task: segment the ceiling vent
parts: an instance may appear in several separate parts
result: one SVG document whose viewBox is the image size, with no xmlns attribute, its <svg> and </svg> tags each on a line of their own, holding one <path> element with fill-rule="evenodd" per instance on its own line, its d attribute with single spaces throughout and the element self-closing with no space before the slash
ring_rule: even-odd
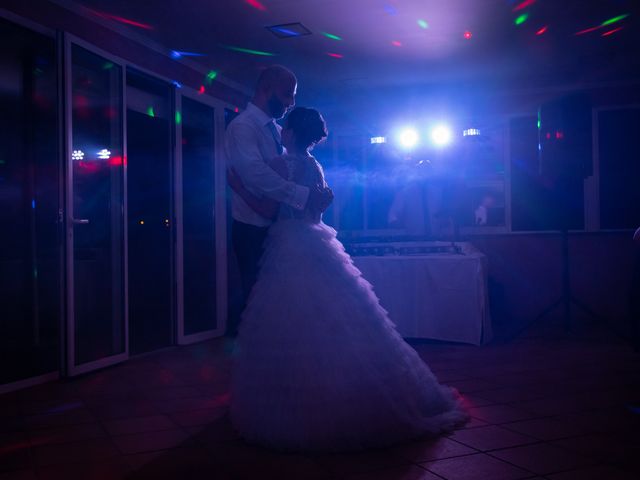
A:
<svg viewBox="0 0 640 480">
<path fill-rule="evenodd" d="M 276 37 L 281 38 L 300 37 L 298 36 L 310 35 L 312 32 L 300 23 L 289 23 L 287 24 L 283 24 L 271 26 L 267 26 L 266 28 L 273 33 Z"/>
</svg>

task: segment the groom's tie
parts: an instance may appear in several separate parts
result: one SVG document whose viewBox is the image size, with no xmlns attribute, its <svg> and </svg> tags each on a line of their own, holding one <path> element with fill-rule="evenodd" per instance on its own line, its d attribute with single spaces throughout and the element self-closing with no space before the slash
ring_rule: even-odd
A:
<svg viewBox="0 0 640 480">
<path fill-rule="evenodd" d="M 267 125 L 271 131 L 274 141 L 276 145 L 276 149 L 279 155 L 281 155 L 282 154 L 284 150 L 281 142 L 279 133 L 278 132 L 275 123 L 276 122 L 270 121 Z"/>
</svg>

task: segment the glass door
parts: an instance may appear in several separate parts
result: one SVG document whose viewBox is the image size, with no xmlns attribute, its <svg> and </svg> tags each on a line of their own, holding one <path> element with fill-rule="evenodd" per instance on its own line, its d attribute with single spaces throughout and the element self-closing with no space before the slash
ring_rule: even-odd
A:
<svg viewBox="0 0 640 480">
<path fill-rule="evenodd" d="M 89 50 L 75 41 L 65 41 L 67 117 L 67 159 L 66 210 L 67 250 L 68 374 L 74 375 L 119 362 L 128 358 L 128 337 L 126 299 L 126 217 L 125 178 L 126 158 L 124 132 L 124 101 L 123 68 L 113 60 Z"/>
<path fill-rule="evenodd" d="M 36 32 L 0 18 L 0 35 L 4 41 L 0 43 L 0 143 L 0 342 L 0 393 L 56 376 L 59 369 L 61 299 L 60 210 L 60 173 L 58 132 L 57 128 L 58 110 L 56 51 L 54 37 Z"/>
<path fill-rule="evenodd" d="M 225 171 L 221 148 L 224 131 L 224 109 L 212 101 L 182 94 L 178 96 L 176 118 L 178 139 L 176 153 L 176 189 L 178 201 L 178 342 L 182 344 L 195 342 L 223 334 L 225 329 L 227 305 L 226 292 L 226 263 Z"/>
<path fill-rule="evenodd" d="M 174 343 L 174 270 L 173 243 L 175 230 L 174 223 L 172 177 L 173 133 L 173 117 L 172 113 L 173 93 L 170 84 L 134 69 L 127 67 L 127 164 L 128 298 L 130 354 L 137 354 L 165 347 Z"/>
</svg>

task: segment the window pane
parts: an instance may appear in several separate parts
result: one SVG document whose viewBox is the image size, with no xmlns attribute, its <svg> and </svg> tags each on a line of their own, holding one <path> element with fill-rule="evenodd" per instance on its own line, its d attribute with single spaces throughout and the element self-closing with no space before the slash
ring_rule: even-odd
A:
<svg viewBox="0 0 640 480">
<path fill-rule="evenodd" d="M 216 255 L 214 213 L 215 200 L 214 179 L 214 109 L 183 96 L 182 103 L 182 135 L 183 223 L 184 279 L 184 333 L 187 335 L 215 329 L 217 324 L 216 313 Z"/>
<path fill-rule="evenodd" d="M 601 229 L 636 229 L 640 223 L 640 147 L 636 136 L 640 128 L 640 109 L 625 109 L 621 110 L 603 111 L 599 113 L 599 152 L 600 174 L 600 203 Z"/>
<path fill-rule="evenodd" d="M 56 126 L 57 114 L 56 59 L 54 40 L 0 19 L 0 72 L 0 179 L 0 301 L 0 336 L 2 343 L 0 358 L 0 384 L 7 383 L 58 370 L 60 310 L 60 254 L 58 233 L 59 179 L 58 147 Z"/>
<path fill-rule="evenodd" d="M 172 278 L 172 240 L 173 222 L 171 177 L 171 120 L 171 90 L 170 85 L 128 68 L 127 73 L 127 153 L 128 255 L 128 292 L 130 347 L 131 353 L 140 353 L 170 345 L 172 341 L 173 297 Z"/>
</svg>

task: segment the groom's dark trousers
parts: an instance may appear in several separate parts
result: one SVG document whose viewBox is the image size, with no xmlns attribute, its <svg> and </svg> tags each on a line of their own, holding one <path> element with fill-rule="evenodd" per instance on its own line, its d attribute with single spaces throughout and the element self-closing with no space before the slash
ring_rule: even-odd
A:
<svg viewBox="0 0 640 480">
<path fill-rule="evenodd" d="M 226 332 L 232 335 L 236 333 L 239 324 L 240 314 L 245 308 L 251 290 L 256 282 L 259 266 L 259 262 L 262 256 L 264 247 L 264 242 L 268 231 L 268 227 L 258 227 L 233 220 L 232 229 L 232 243 L 238 264 L 242 288 L 242 295 L 236 308 L 234 309 L 237 313 L 230 318 L 230 324 Z"/>
</svg>

